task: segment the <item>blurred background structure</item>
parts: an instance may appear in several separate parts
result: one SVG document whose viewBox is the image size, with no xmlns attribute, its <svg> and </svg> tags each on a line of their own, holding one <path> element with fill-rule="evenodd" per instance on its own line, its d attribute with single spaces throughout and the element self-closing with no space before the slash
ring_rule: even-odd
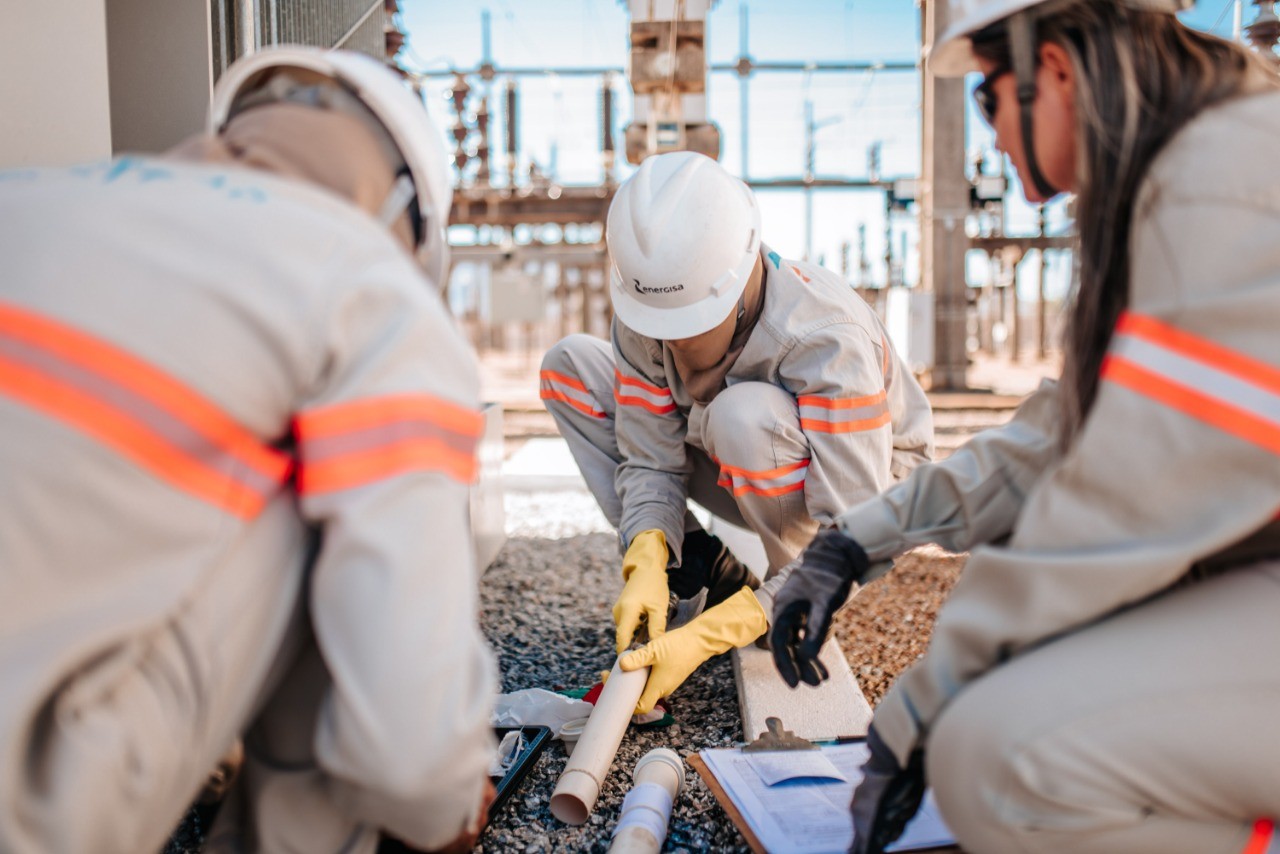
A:
<svg viewBox="0 0 1280 854">
<path fill-rule="evenodd" d="M 0 56 L 18 72 L 0 76 L 0 110 L 6 117 L 0 168 L 64 164 L 129 151 L 160 151 L 201 127 L 214 81 L 233 59 L 267 45 L 291 43 L 350 48 L 382 58 L 399 68 L 427 100 L 453 153 L 458 192 L 449 230 L 455 258 L 449 302 L 480 351 L 532 361 L 552 341 L 573 330 L 605 335 L 610 322 L 603 220 L 614 189 L 646 155 L 685 148 L 720 158 L 761 196 L 767 240 L 785 256 L 806 258 L 837 270 L 883 315 L 899 348 L 936 390 L 968 388 L 967 367 L 975 352 L 1030 362 L 1052 358 L 1071 269 L 1069 200 L 1035 210 L 1022 202 L 1016 179 L 965 101 L 971 81 L 932 81 L 919 70 L 920 51 L 941 25 L 929 0 L 910 6 L 898 0 L 504 0 L 458 3 L 441 0 L 100 0 L 52 15 L 33 3 L 14 6 L 0 35 Z M 1201 0 L 1186 22 L 1242 41 L 1279 63 L 1280 24 L 1273 0 Z"/>
</svg>

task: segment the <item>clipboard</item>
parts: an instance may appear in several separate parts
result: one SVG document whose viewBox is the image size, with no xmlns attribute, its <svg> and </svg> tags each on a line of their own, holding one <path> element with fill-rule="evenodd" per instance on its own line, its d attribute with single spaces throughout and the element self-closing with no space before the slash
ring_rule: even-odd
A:
<svg viewBox="0 0 1280 854">
<path fill-rule="evenodd" d="M 685 759 L 693 767 L 737 829 L 753 854 L 769 854 L 768 850 L 716 774 L 700 754 L 694 754 Z M 866 741 L 864 737 L 848 737 L 821 741 L 816 743 L 805 741 L 782 729 L 780 721 L 771 717 L 768 721 L 769 732 L 763 733 L 757 741 L 739 748 L 742 753 L 768 751 L 813 750 L 822 745 L 849 744 Z M 961 850 L 956 844 L 943 844 L 930 847 L 911 848 L 911 852 L 950 852 L 954 854 L 961 854 Z"/>
<path fill-rule="evenodd" d="M 736 806 L 700 756 L 695 753 L 685 757 L 686 762 L 695 770 L 728 816 L 754 854 L 768 854 Z"/>
</svg>

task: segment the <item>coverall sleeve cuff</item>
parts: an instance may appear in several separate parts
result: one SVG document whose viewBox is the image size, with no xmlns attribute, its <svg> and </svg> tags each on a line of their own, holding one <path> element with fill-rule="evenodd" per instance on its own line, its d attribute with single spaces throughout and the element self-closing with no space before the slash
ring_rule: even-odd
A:
<svg viewBox="0 0 1280 854">
<path fill-rule="evenodd" d="M 839 530 L 857 542 L 863 548 L 872 564 L 890 560 L 902 552 L 905 546 L 898 520 L 889 504 L 878 496 L 851 507 L 837 519 L 836 524 Z"/>
<path fill-rule="evenodd" d="M 873 725 L 883 741 L 890 748 L 901 767 L 906 767 L 910 756 L 916 747 L 922 746 L 923 734 L 911 704 L 904 691 L 895 685 L 884 697 L 875 709 Z"/>
<path fill-rule="evenodd" d="M 678 566 L 683 543 L 684 531 L 682 525 L 672 526 L 665 521 L 655 516 L 646 516 L 630 522 L 619 532 L 620 546 L 624 554 L 635 537 L 648 530 L 659 530 L 664 536 L 671 560 L 670 566 Z M 683 524 L 683 516 L 679 520 Z"/>
</svg>

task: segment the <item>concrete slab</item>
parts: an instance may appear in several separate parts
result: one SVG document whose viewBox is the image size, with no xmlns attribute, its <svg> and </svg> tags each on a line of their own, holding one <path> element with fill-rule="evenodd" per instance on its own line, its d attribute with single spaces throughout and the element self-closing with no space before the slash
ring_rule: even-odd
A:
<svg viewBox="0 0 1280 854">
<path fill-rule="evenodd" d="M 789 688 L 778 673 L 769 652 L 753 645 L 732 651 L 745 739 L 753 740 L 766 730 L 766 717 L 778 717 L 785 728 L 804 738 L 815 739 L 865 735 L 872 719 L 872 710 L 862 693 L 836 640 L 832 637 L 823 647 L 820 657 L 831 677 L 816 688 L 802 684 L 795 689 Z"/>
<path fill-rule="evenodd" d="M 578 490 L 587 491 L 587 487 L 563 438 L 530 438 L 501 465 L 504 489 L 513 492 L 539 492 L 563 490 Z"/>
<path fill-rule="evenodd" d="M 785 728 L 805 738 L 829 738 L 851 735 L 864 735 L 871 721 L 872 709 L 859 688 L 842 650 L 833 637 L 823 647 L 819 657 L 830 673 L 830 678 L 817 688 L 803 685 L 794 690 L 788 687 L 777 672 L 770 652 L 751 646 L 733 651 L 734 670 L 737 683 L 744 736 L 750 741 L 766 730 L 765 719 L 772 716 L 780 717 Z M 752 532 L 704 513 L 698 514 L 705 527 L 721 539 L 754 573 L 763 578 L 769 566 L 760 538 Z"/>
</svg>

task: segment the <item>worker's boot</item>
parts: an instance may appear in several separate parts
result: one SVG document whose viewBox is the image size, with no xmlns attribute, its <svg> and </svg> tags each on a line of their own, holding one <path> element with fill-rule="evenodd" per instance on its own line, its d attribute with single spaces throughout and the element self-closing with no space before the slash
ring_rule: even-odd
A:
<svg viewBox="0 0 1280 854">
<path fill-rule="evenodd" d="M 668 585 L 676 600 L 675 609 L 679 616 L 673 622 L 669 620 L 668 628 L 673 628 L 706 609 L 718 604 L 733 595 L 745 585 L 754 590 L 759 587 L 759 579 L 716 537 L 700 529 L 685 533 L 680 566 L 668 570 Z"/>
</svg>

